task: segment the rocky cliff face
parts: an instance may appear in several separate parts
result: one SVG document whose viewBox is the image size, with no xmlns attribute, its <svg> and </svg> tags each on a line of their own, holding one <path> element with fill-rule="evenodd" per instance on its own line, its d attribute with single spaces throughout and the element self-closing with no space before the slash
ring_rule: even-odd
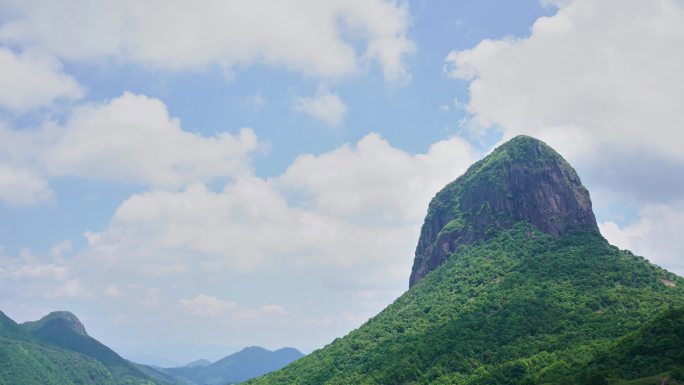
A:
<svg viewBox="0 0 684 385">
<path fill-rule="evenodd" d="M 428 213 L 422 228 L 410 279 L 410 287 L 419 282 L 425 275 L 439 266 L 460 246 L 488 239 L 499 230 L 507 228 L 520 221 L 528 221 L 541 231 L 556 237 L 578 230 L 585 230 L 599 232 L 593 212 L 589 194 L 572 167 L 556 152 L 542 141 L 526 136 L 518 136 L 499 147 L 489 155 L 469 168 L 465 174 L 448 185 L 436 195 L 430 203 Z"/>
</svg>

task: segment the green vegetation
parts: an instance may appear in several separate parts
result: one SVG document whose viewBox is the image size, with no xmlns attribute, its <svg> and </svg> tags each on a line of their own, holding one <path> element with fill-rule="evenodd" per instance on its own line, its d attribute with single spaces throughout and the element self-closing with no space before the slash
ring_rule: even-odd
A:
<svg viewBox="0 0 684 385">
<path fill-rule="evenodd" d="M 674 305 L 684 305 L 684 280 L 628 252 L 618 250 L 593 231 L 579 232 L 556 240 L 528 224 L 521 222 L 486 242 L 460 248 L 449 260 L 359 329 L 279 371 L 247 383 L 255 384 L 565 384 L 568 378 L 573 378 L 578 368 L 586 366 L 620 339 Z M 654 366 L 644 369 L 655 371 L 652 376 L 669 369 Z M 673 282 L 675 287 L 664 285 L 663 279 Z"/>
<path fill-rule="evenodd" d="M 545 384 L 566 385 L 649 384 L 662 381 L 663 376 L 678 379 L 684 369 L 682 308 L 684 304 L 684 280 L 629 252 L 614 248 L 599 234 L 588 193 L 571 166 L 551 148 L 534 138 L 518 136 L 469 168 L 466 173 L 440 191 L 431 202 L 418 244 L 408 292 L 357 330 L 281 370 L 247 383 L 254 385 L 283 384 L 317 385 L 372 384 L 540 385 Z"/>
<path fill-rule="evenodd" d="M 153 380 L 105 346 L 88 336 L 77 318 L 66 312 L 53 313 L 39 321 L 18 325 L 0 312 L 0 385 L 156 385 L 164 382 Z"/>
<path fill-rule="evenodd" d="M 116 383 L 106 368 L 96 361 L 76 353 L 50 348 L 40 344 L 8 339 L 0 337 L 0 384 L 5 385 L 73 385 L 92 384 L 115 385 Z"/>
<path fill-rule="evenodd" d="M 0 312 L 0 385 L 73 385 L 90 384 L 115 385 L 113 377 L 105 367 L 95 360 L 76 353 L 43 344 L 28 333 L 20 326 Z"/>
<path fill-rule="evenodd" d="M 451 253 L 459 247 L 491 239 L 499 232 L 510 228 L 520 221 L 527 221 L 541 231 L 559 237 L 579 230 L 599 232 L 592 210 L 588 192 L 571 166 L 554 150 L 542 142 L 530 137 L 520 136 L 500 146 L 487 157 L 471 166 L 466 173 L 439 191 L 430 203 L 419 241 L 409 286 L 416 284 L 429 272 L 446 261 Z"/>
<path fill-rule="evenodd" d="M 684 383 L 684 308 L 675 308 L 667 311 L 655 320 L 646 324 L 636 332 L 632 333 L 621 339 L 617 343 L 607 346 L 600 352 L 572 378 L 567 379 L 565 383 L 588 383 L 592 382 L 598 384 L 661 384 L 663 379 L 667 378 Z M 637 379 L 632 381 L 626 381 L 622 379 Z"/>
<path fill-rule="evenodd" d="M 116 380 L 117 384 L 136 385 L 155 385 L 153 381 L 138 368 L 98 341 L 87 335 L 84 327 L 74 315 L 68 312 L 55 312 L 48 315 L 39 321 L 27 323 L 22 325 L 36 337 L 45 343 L 85 355 L 96 360 L 106 367 Z"/>
</svg>

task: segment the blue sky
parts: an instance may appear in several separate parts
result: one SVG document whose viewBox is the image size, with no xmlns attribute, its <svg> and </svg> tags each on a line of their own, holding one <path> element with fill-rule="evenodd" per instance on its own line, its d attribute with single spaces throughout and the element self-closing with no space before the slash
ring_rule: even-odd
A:
<svg viewBox="0 0 684 385">
<path fill-rule="evenodd" d="M 245 345 L 293 346 L 308 352 L 355 328 L 404 292 L 419 230 L 430 196 L 502 141 L 521 133 L 544 139 L 570 160 L 590 189 L 601 230 L 608 239 L 678 273 L 684 273 L 678 229 L 684 224 L 684 197 L 683 76 L 684 11 L 679 1 L 394 1 L 206 3 L 201 7 L 179 2 L 7 1 L 0 1 L 0 261 L 0 310 L 20 321 L 35 319 L 54 309 L 73 310 L 96 337 L 131 358 L 152 362 L 215 359 Z"/>
</svg>

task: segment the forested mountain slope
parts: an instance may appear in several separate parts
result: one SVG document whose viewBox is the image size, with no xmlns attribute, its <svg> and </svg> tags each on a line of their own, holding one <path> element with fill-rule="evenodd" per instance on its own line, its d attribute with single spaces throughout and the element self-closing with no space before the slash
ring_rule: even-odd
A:
<svg viewBox="0 0 684 385">
<path fill-rule="evenodd" d="M 65 385 L 90 384 L 115 385 L 116 383 L 110 372 L 98 361 L 76 353 L 45 344 L 34 337 L 0 311 L 0 385 Z"/>
<path fill-rule="evenodd" d="M 358 329 L 278 371 L 247 383 L 255 384 L 576 384 L 579 376 L 591 374 L 596 381 L 607 381 L 598 364 L 606 352 L 625 343 L 627 336 L 638 332 L 670 309 L 684 305 L 684 279 L 664 270 L 633 254 L 610 245 L 600 234 L 593 215 L 589 195 L 571 166 L 544 143 L 529 137 L 518 137 L 503 145 L 437 194 L 431 203 L 416 252 L 410 290 Z M 629 379 L 676 369 L 677 364 L 645 365 L 643 371 L 613 373 L 613 377 Z M 615 360 L 629 359 L 628 354 Z"/>
</svg>

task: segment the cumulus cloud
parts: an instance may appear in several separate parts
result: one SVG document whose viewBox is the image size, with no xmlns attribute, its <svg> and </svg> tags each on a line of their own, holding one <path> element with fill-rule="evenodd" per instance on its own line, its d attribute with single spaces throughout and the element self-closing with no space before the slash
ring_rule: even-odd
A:
<svg viewBox="0 0 684 385">
<path fill-rule="evenodd" d="M 216 179 L 224 179 L 251 172 L 250 156 L 259 146 L 256 135 L 250 128 L 242 128 L 238 134 L 221 132 L 213 136 L 206 136 L 184 130 L 179 119 L 170 116 L 165 104 L 158 99 L 126 92 L 122 96 L 103 102 L 86 104 L 76 107 L 63 125 L 48 122 L 38 129 L 12 129 L 0 124 L 0 184 L 0 201 L 14 205 L 29 205 L 50 201 L 54 195 L 48 184 L 49 179 L 58 176 L 70 176 L 131 183 L 160 188 L 179 188 L 197 181 L 207 182 Z"/>
<path fill-rule="evenodd" d="M 684 225 L 684 218 L 681 214 L 684 210 L 684 200 L 672 205 L 648 205 L 641 210 L 640 217 L 636 222 L 621 226 L 610 220 L 599 225 L 602 234 L 613 244 L 621 248 L 631 250 L 636 254 L 644 256 L 653 262 L 684 277 L 684 241 L 681 236 L 681 230 Z"/>
<path fill-rule="evenodd" d="M 362 138 L 355 146 L 347 144 L 327 153 L 319 155 L 300 155 L 276 182 L 283 189 L 295 190 L 310 198 L 313 207 L 329 214 L 349 219 L 357 217 L 379 221 L 406 223 L 421 220 L 429 200 L 440 188 L 464 172 L 467 167 L 476 160 L 478 155 L 468 143 L 457 137 L 434 143 L 425 154 L 412 155 L 393 146 L 377 134 L 371 133 Z"/>
<path fill-rule="evenodd" d="M 216 297 L 203 294 L 199 294 L 191 299 L 181 299 L 180 304 L 193 315 L 200 316 L 213 316 L 224 315 L 233 309 L 237 306 L 235 302 L 221 300 Z"/>
<path fill-rule="evenodd" d="M 71 252 L 73 249 L 73 245 L 71 241 L 67 240 L 60 242 L 52 247 L 49 252 L 49 255 L 53 258 L 57 259 L 61 259 L 64 255 L 65 254 Z"/>
<path fill-rule="evenodd" d="M 5 303 L 21 303 L 29 299 L 34 302 L 75 299 L 87 299 L 92 298 L 92 294 L 88 288 L 88 284 L 75 274 L 74 267 L 65 261 L 61 255 L 44 255 L 36 254 L 28 249 L 23 249 L 16 255 L 6 255 L 0 247 L 0 289 L 6 295 Z M 64 247 L 63 242 L 52 247 L 57 248 Z"/>
<path fill-rule="evenodd" d="M 249 320 L 250 319 L 259 319 L 265 317 L 281 317 L 290 315 L 283 307 L 279 305 L 265 305 L 257 308 L 244 310 L 240 312 L 238 316 L 241 318 Z"/>
<path fill-rule="evenodd" d="M 48 106 L 56 99 L 62 98 L 67 99 L 80 99 L 84 93 L 83 89 L 74 78 L 62 72 L 61 63 L 55 59 L 35 54 L 27 53 L 18 54 L 5 47 L 0 47 L 0 92 L 0 107 L 16 112 L 24 112 L 39 107 Z"/>
<path fill-rule="evenodd" d="M 533 134 L 547 141 L 571 157 L 599 156 L 605 147 L 619 148 L 624 152 L 650 152 L 680 160 L 684 159 L 684 131 L 679 127 L 684 118 L 684 73 L 680 70 L 684 65 L 684 51 L 674 48 L 684 46 L 684 7 L 672 0 L 659 0 L 646 2 L 614 0 L 606 1 L 576 0 L 564 6 L 553 16 L 538 18 L 529 37 L 485 40 L 472 49 L 451 52 L 446 59 L 446 72 L 453 77 L 469 81 L 470 98 L 467 107 L 475 126 L 501 128 L 506 138 L 521 133 Z"/>
<path fill-rule="evenodd" d="M 220 299 L 214 296 L 203 294 L 199 294 L 191 299 L 180 299 L 181 307 L 192 315 L 200 317 L 232 317 L 245 320 L 251 320 L 260 319 L 264 317 L 280 317 L 289 315 L 283 306 L 270 304 L 253 308 L 247 308 L 239 306 L 236 302 Z"/>
<path fill-rule="evenodd" d="M 406 227 L 392 228 L 385 226 L 357 226 L 335 217 L 289 205 L 284 196 L 274 189 L 269 182 L 254 176 L 239 179 L 221 192 L 212 192 L 203 184 L 195 184 L 182 191 L 155 191 L 133 195 L 118 208 L 110 224 L 91 245 L 88 251 L 92 258 L 123 272 L 130 272 L 132 264 L 137 264 L 133 274 L 162 270 L 175 265 L 207 271 L 251 270 L 266 266 L 335 266 L 342 267 L 387 257 L 388 247 L 397 252 L 394 237 L 406 232 Z"/>
<path fill-rule="evenodd" d="M 303 112 L 316 119 L 324 122 L 329 125 L 336 126 L 341 123 L 347 111 L 347 107 L 342 101 L 337 94 L 330 91 L 325 87 L 319 85 L 314 95 L 309 97 L 301 97 L 296 99 L 294 106 L 295 110 Z"/>
<path fill-rule="evenodd" d="M 242 105 L 249 109 L 254 110 L 258 110 L 262 108 L 268 103 L 262 94 L 261 91 L 257 91 L 257 92 L 246 97 L 242 101 Z"/>
<path fill-rule="evenodd" d="M 91 298 L 92 294 L 82 283 L 79 279 L 70 279 L 59 286 L 53 290 L 45 293 L 45 297 L 50 299 L 61 298 Z"/>
<path fill-rule="evenodd" d="M 109 284 L 104 288 L 104 292 L 107 296 L 114 297 L 119 297 L 122 295 L 122 291 L 118 286 L 113 284 Z"/>
<path fill-rule="evenodd" d="M 429 200 L 439 188 L 462 173 L 475 157 L 475 151 L 459 138 L 435 143 L 426 154 L 411 155 L 392 146 L 376 134 L 370 134 L 353 146 L 347 145 L 325 154 L 300 156 L 280 178 L 264 179 L 252 175 L 240 176 L 221 191 L 213 191 L 200 182 L 179 191 L 154 190 L 133 195 L 119 206 L 107 228 L 97 233 L 88 233 L 90 245 L 84 254 L 82 263 L 92 263 L 94 270 L 104 266 L 112 273 L 148 278 L 155 272 L 171 276 L 196 272 L 216 274 L 229 271 L 253 272 L 295 267 L 303 271 L 326 270 L 326 274 L 336 274 L 345 271 L 364 272 L 349 274 L 345 279 L 364 281 L 370 277 L 403 284 L 412 260 L 411 254 Z"/>
<path fill-rule="evenodd" d="M 52 137 L 50 130 L 15 130 L 0 122 L 0 202 L 16 206 L 28 206 L 52 201 L 54 196 L 53 192 L 49 186 L 48 179 L 43 171 L 40 157 Z"/>
<path fill-rule="evenodd" d="M 0 201 L 11 205 L 22 206 L 34 205 L 39 203 L 52 201 L 54 195 L 48 184 L 47 180 L 34 172 L 34 170 L 20 167 L 14 167 L 6 165 L 0 165 Z"/>
<path fill-rule="evenodd" d="M 76 108 L 53 145 L 47 149 L 46 160 L 53 175 L 68 175 L 137 183 L 154 186 L 177 187 L 196 180 L 209 180 L 216 177 L 223 177 L 247 171 L 248 167 L 246 160 L 247 154 L 255 149 L 257 144 L 256 134 L 250 129 L 243 129 L 235 136 L 224 132 L 212 137 L 206 137 L 183 130 L 179 119 L 170 117 L 166 107 L 162 101 L 142 95 L 125 93 L 119 97 L 105 103 L 89 104 Z"/>
<path fill-rule="evenodd" d="M 4 1 L 1 9 L 5 15 L 12 15 L 0 27 L 0 42 L 31 46 L 66 59 L 90 61 L 108 59 L 168 70 L 199 70 L 216 66 L 229 70 L 236 66 L 263 63 L 278 66 L 309 75 L 330 77 L 353 73 L 372 63 L 377 63 L 388 80 L 406 79 L 408 73 L 403 62 L 404 56 L 414 51 L 414 44 L 407 36 L 410 19 L 407 5 L 387 0 L 359 0 L 339 2 L 334 0 L 278 1 L 261 0 L 240 3 L 217 0 L 205 1 L 201 5 L 175 1 L 129 0 L 106 3 L 95 3 L 85 0 L 73 0 L 56 3 L 46 0 Z M 365 50 L 360 51 L 342 37 L 350 34 L 364 42 Z"/>
<path fill-rule="evenodd" d="M 40 263 L 35 264 L 21 264 L 7 271 L 8 275 L 16 279 L 49 279 L 64 280 L 66 277 L 67 270 L 64 266 L 60 266 L 50 263 L 46 264 Z"/>
</svg>

